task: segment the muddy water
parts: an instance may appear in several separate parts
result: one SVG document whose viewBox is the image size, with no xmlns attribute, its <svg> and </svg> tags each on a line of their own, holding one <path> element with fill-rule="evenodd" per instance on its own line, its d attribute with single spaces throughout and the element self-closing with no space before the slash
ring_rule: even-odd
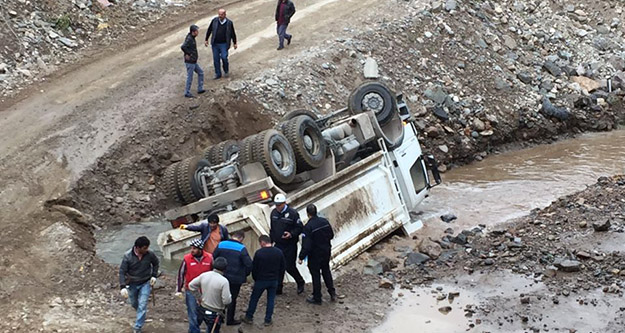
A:
<svg viewBox="0 0 625 333">
<path fill-rule="evenodd" d="M 142 222 L 140 223 L 131 223 L 119 227 L 104 229 L 95 233 L 96 243 L 96 254 L 108 263 L 118 266 L 121 262 L 124 253 L 133 246 L 135 239 L 141 236 L 145 236 L 149 238 L 151 242 L 150 249 L 160 258 L 160 271 L 175 275 L 181 262 L 177 260 L 164 260 L 160 248 L 156 242 L 159 233 L 166 231 L 172 228 L 168 222 Z"/>
<path fill-rule="evenodd" d="M 482 161 L 454 169 L 443 175 L 444 184 L 434 189 L 430 197 L 423 202 L 423 218 L 427 229 L 438 229 L 452 227 L 457 231 L 480 224 L 491 226 L 526 214 L 532 209 L 546 207 L 557 198 L 583 189 L 586 185 L 595 183 L 599 176 L 625 173 L 625 129 L 613 132 L 587 134 L 577 138 L 517 151 L 491 156 Z M 450 224 L 442 223 L 439 218 L 443 213 L 453 213 L 459 218 Z"/>
</svg>

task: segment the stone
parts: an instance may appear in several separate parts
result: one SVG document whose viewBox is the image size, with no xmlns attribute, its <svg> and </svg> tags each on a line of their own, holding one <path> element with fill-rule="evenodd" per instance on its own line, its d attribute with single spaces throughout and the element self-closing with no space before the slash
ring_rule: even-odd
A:
<svg viewBox="0 0 625 333">
<path fill-rule="evenodd" d="M 578 251 L 580 252 L 576 253 L 576 256 L 581 259 L 589 259 L 593 256 L 591 254 L 585 251 Z"/>
<path fill-rule="evenodd" d="M 447 0 L 445 3 L 445 10 L 449 12 L 455 10 L 456 10 L 457 4 L 455 0 Z"/>
<path fill-rule="evenodd" d="M 543 276 L 547 277 L 548 278 L 552 278 L 556 276 L 557 272 L 557 267 L 553 266 L 547 266 L 543 272 Z"/>
<path fill-rule="evenodd" d="M 374 259 L 370 259 L 366 264 L 363 269 L 363 274 L 372 275 L 379 275 L 383 273 L 383 268 L 382 263 L 381 263 Z"/>
<path fill-rule="evenodd" d="M 448 149 L 447 145 L 439 145 L 438 147 L 440 151 L 444 152 L 442 153 L 448 153 L 449 151 L 449 147 Z"/>
<path fill-rule="evenodd" d="M 124 198 L 120 197 L 116 197 L 115 200 L 115 202 L 119 204 L 119 203 L 123 203 L 124 202 Z"/>
<path fill-rule="evenodd" d="M 473 119 L 473 129 L 476 131 L 480 132 L 485 130 L 486 128 L 486 127 L 485 123 L 478 118 L 474 118 L 476 119 Z"/>
<path fill-rule="evenodd" d="M 562 74 L 562 70 L 561 69 L 558 65 L 551 61 L 547 61 L 543 64 L 543 68 L 547 71 L 552 75 L 556 77 L 560 76 Z"/>
<path fill-rule="evenodd" d="M 141 162 L 148 162 L 152 157 L 151 155 L 146 153 L 146 154 L 143 155 L 140 159 Z"/>
<path fill-rule="evenodd" d="M 392 289 L 394 286 L 393 282 L 390 280 L 386 278 L 381 278 L 379 282 L 379 288 Z"/>
<path fill-rule="evenodd" d="M 51 31 L 48 31 L 48 35 L 51 39 L 55 39 L 59 37 L 59 35 L 55 32 L 53 30 L 49 30 Z"/>
<path fill-rule="evenodd" d="M 439 307 L 438 311 L 446 315 L 447 314 L 452 311 L 452 307 L 450 306 L 444 306 L 440 308 Z"/>
<path fill-rule="evenodd" d="M 579 227 L 582 228 L 586 228 L 587 226 L 587 221 L 582 221 L 580 222 L 579 223 Z"/>
<path fill-rule="evenodd" d="M 544 97 L 543 100 L 542 107 L 540 110 L 545 116 L 550 117 L 554 117 L 560 120 L 567 120 L 570 115 L 569 110 L 563 107 L 557 107 L 552 104 L 547 97 Z"/>
<path fill-rule="evenodd" d="M 576 32 L 576 35 L 580 37 L 584 37 L 588 35 L 588 32 L 586 30 L 582 29 L 578 29 Z"/>
<path fill-rule="evenodd" d="M 559 262 L 556 262 L 555 266 L 560 270 L 566 272 L 577 272 L 581 270 L 581 262 L 574 260 L 567 259 Z"/>
<path fill-rule="evenodd" d="M 434 87 L 436 88 L 431 89 L 427 89 L 424 93 L 424 95 L 435 103 L 439 105 L 443 104 L 449 95 L 439 86 Z"/>
<path fill-rule="evenodd" d="M 433 110 L 434 115 L 438 118 L 444 121 L 450 120 L 449 119 L 449 115 L 442 107 L 438 106 L 436 106 Z"/>
<path fill-rule="evenodd" d="M 515 40 L 515 39 L 508 35 L 503 35 L 504 45 L 508 48 L 512 50 L 514 50 L 517 48 L 517 44 Z"/>
<path fill-rule="evenodd" d="M 374 260 L 381 264 L 383 273 L 384 272 L 390 271 L 393 269 L 397 267 L 397 261 L 384 256 L 380 256 L 382 257 L 378 257 Z"/>
<path fill-rule="evenodd" d="M 503 78 L 499 76 L 496 76 L 494 82 L 495 88 L 498 90 L 508 90 L 511 88 L 511 84 L 508 82 Z"/>
<path fill-rule="evenodd" d="M 422 239 L 418 247 L 419 252 L 425 254 L 431 258 L 431 259 L 435 260 L 439 258 L 442 252 L 442 249 L 440 245 L 428 239 Z"/>
<path fill-rule="evenodd" d="M 279 82 L 277 80 L 270 78 L 266 80 L 265 81 L 266 84 L 271 86 L 278 85 Z"/>
<path fill-rule="evenodd" d="M 526 84 L 530 84 L 531 83 L 533 79 L 530 73 L 526 72 L 521 72 L 517 74 L 517 78 L 522 82 Z"/>
<path fill-rule="evenodd" d="M 608 219 L 605 220 L 600 222 L 593 222 L 592 226 L 593 226 L 594 231 L 599 232 L 603 232 L 608 231 L 611 225 L 610 220 Z"/>
<path fill-rule="evenodd" d="M 485 265 L 489 266 L 494 264 L 495 263 L 493 259 L 492 258 L 488 258 L 484 260 L 484 265 Z"/>
<path fill-rule="evenodd" d="M 466 234 L 462 233 L 459 234 L 451 239 L 450 241 L 453 243 L 455 243 L 461 245 L 466 245 L 468 242 L 468 238 Z"/>
<path fill-rule="evenodd" d="M 444 222 L 449 223 L 458 218 L 457 217 L 457 216 L 453 214 L 449 213 L 448 213 L 441 216 L 440 215 L 440 219 Z"/>
<path fill-rule="evenodd" d="M 429 39 L 430 38 L 434 37 L 433 36 L 433 34 L 431 32 L 427 31 L 425 33 L 424 31 L 424 36 Z"/>
<path fill-rule="evenodd" d="M 431 138 L 435 138 L 439 136 L 440 134 L 438 128 L 434 126 L 430 126 L 425 129 L 425 131 L 426 135 Z"/>
<path fill-rule="evenodd" d="M 526 296 L 522 294 L 520 300 L 521 304 L 529 304 L 530 302 L 530 297 L 528 296 Z"/>
<path fill-rule="evenodd" d="M 13 10 L 9 10 L 8 12 L 10 16 L 14 17 L 17 16 L 17 12 Z"/>
<path fill-rule="evenodd" d="M 378 65 L 375 59 L 371 58 L 372 57 L 367 57 L 365 61 L 364 68 L 364 77 L 367 79 L 375 79 L 379 78 L 379 74 Z"/>
<path fill-rule="evenodd" d="M 579 84 L 583 90 L 584 89 L 587 92 L 592 92 L 598 89 L 602 86 L 602 84 L 590 78 L 582 76 L 571 76 L 570 79 L 572 81 Z"/>
<path fill-rule="evenodd" d="M 423 264 L 431 259 L 428 255 L 422 253 L 416 252 L 411 252 L 413 253 L 409 253 L 404 262 L 404 266 L 417 265 L 421 265 Z"/>
<path fill-rule="evenodd" d="M 68 38 L 64 37 L 59 37 L 58 40 L 63 44 L 68 47 L 75 47 L 78 45 L 75 42 Z"/>
</svg>

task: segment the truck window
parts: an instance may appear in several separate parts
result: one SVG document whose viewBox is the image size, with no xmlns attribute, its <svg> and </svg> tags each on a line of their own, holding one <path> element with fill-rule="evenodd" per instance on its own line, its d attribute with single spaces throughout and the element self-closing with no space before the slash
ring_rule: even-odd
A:
<svg viewBox="0 0 625 333">
<path fill-rule="evenodd" d="M 421 192 L 425 187 L 426 189 L 427 184 L 424 167 L 423 166 L 422 157 L 420 156 L 410 169 L 410 173 L 416 193 Z"/>
</svg>

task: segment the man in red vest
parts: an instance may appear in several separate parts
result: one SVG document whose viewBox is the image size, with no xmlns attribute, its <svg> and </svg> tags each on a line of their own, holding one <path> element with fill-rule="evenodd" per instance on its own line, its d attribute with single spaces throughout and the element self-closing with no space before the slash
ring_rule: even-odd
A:
<svg viewBox="0 0 625 333">
<path fill-rule="evenodd" d="M 185 296 L 188 316 L 189 328 L 188 333 L 200 333 L 200 327 L 197 316 L 197 309 L 198 303 L 196 299 L 189 290 L 189 283 L 201 274 L 212 270 L 213 258 L 211 254 L 203 250 L 204 245 L 201 239 L 194 239 L 191 243 L 191 252 L 185 255 L 178 272 L 177 285 L 177 291 L 175 295 L 182 296 L 182 291 L 185 290 Z"/>
</svg>

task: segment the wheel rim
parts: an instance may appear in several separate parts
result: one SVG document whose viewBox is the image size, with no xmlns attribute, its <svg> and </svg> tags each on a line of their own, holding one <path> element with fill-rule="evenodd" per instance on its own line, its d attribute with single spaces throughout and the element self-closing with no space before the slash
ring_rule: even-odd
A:
<svg viewBox="0 0 625 333">
<path fill-rule="evenodd" d="M 362 100 L 363 109 L 368 110 L 374 111 L 376 114 L 381 112 L 384 108 L 384 99 L 380 94 L 375 92 L 372 92 L 365 95 Z"/>
<path fill-rule="evenodd" d="M 304 131 L 303 140 L 304 149 L 310 154 L 314 156 L 315 155 L 317 155 L 320 151 L 320 144 L 318 136 L 316 135 L 312 129 L 309 128 Z"/>
<path fill-rule="evenodd" d="M 293 164 L 293 162 L 290 157 L 287 147 L 283 143 L 279 142 L 275 142 L 272 146 L 271 155 L 272 162 L 277 169 L 283 171 L 289 171 Z"/>
</svg>

